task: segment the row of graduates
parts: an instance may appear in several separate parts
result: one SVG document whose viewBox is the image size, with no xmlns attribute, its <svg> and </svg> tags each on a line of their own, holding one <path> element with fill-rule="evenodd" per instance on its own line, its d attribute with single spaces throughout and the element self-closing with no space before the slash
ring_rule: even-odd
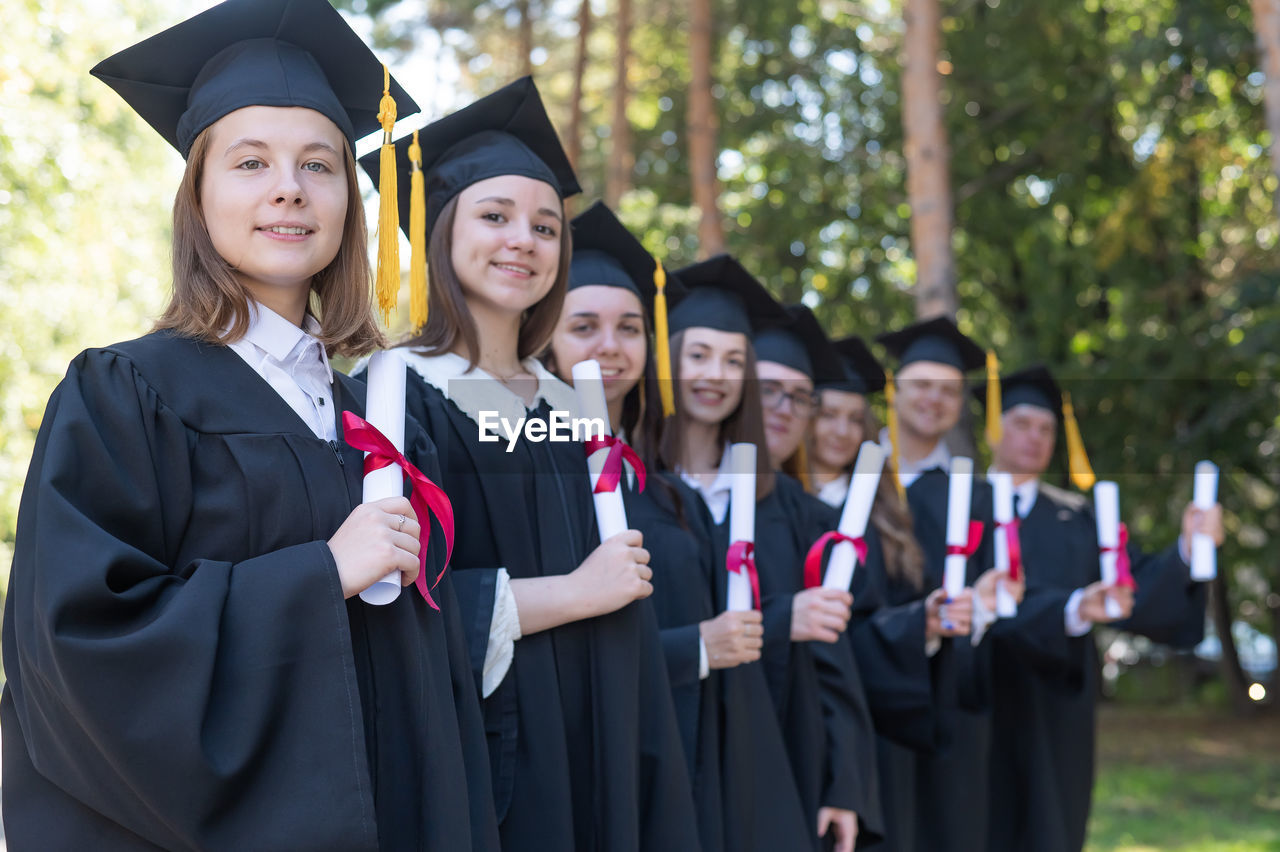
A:
<svg viewBox="0 0 1280 852">
<path fill-rule="evenodd" d="M 1199 637 L 1204 602 L 1177 549 L 1133 559 L 1138 593 L 1097 583 L 1097 545 L 1084 501 L 1037 482 L 1029 451 L 995 448 L 996 465 L 1023 472 L 1025 597 L 1016 619 L 991 623 L 997 584 L 1024 591 L 992 568 L 990 531 L 969 558 L 969 589 L 950 600 L 939 589 L 945 545 L 945 435 L 960 412 L 962 378 L 982 352 L 943 319 L 882 338 L 901 365 L 895 387 L 857 341 L 831 345 L 806 309 L 784 308 L 735 260 L 721 256 L 666 275 L 609 211 L 596 205 L 569 225 L 563 201 L 579 187 L 531 80 L 521 80 L 390 146 L 393 122 L 416 107 L 325 0 L 230 0 L 104 61 L 94 70 L 188 159 L 174 208 L 175 295 L 153 333 L 80 354 L 49 401 L 24 489 L 4 624 L 4 821 L 14 848 L 177 849 L 852 850 L 1080 849 L 1091 781 L 1093 647 L 1087 635 L 1111 596 L 1131 615 L 1127 627 L 1182 645 Z M 373 318 L 353 144 L 381 125 L 387 145 L 362 163 L 398 208 L 431 281 L 422 328 L 391 352 L 407 362 L 405 464 L 448 501 L 395 498 L 362 504 L 364 384 L 330 369 L 329 355 L 364 356 L 385 343 Z M 588 357 L 601 362 L 612 431 L 631 446 L 621 485 L 631 530 L 600 542 L 581 443 L 483 441 L 482 416 L 544 418 L 576 407 L 570 369 Z M 896 387 L 900 455 L 880 489 L 851 590 L 821 589 L 804 570 L 811 546 L 834 525 L 859 439 L 874 434 L 869 396 Z M 730 442 L 759 446 L 753 574 L 759 609 L 726 612 Z M 1058 410 L 1051 377 L 1036 371 L 1006 384 L 1006 442 L 1034 432 L 1051 448 Z M 417 589 L 375 608 L 357 596 L 391 571 Z M 1216 532 L 1217 514 L 1188 511 L 1184 529 Z M 990 489 L 976 483 L 974 517 L 989 520 Z M 812 425 L 811 466 L 795 457 Z"/>
</svg>

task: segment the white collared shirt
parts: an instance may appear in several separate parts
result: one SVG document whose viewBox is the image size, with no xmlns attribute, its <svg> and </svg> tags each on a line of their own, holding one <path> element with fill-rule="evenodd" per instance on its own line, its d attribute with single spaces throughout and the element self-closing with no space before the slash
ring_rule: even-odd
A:
<svg viewBox="0 0 1280 852">
<path fill-rule="evenodd" d="M 336 440 L 337 432 L 332 389 L 333 374 L 324 348 L 316 336 L 321 330 L 319 322 L 308 313 L 301 328 L 261 304 L 250 301 L 250 326 L 242 338 L 228 345 L 270 385 L 317 437 L 330 441 Z"/>
<path fill-rule="evenodd" d="M 847 497 L 850 485 L 851 475 L 847 472 L 841 474 L 821 487 L 818 491 L 816 496 L 829 506 L 839 508 L 843 506 Z"/>
<path fill-rule="evenodd" d="M 951 453 L 944 440 L 939 440 L 929 454 L 915 462 L 911 462 L 899 456 L 898 463 L 898 471 L 899 479 L 904 488 L 910 486 L 923 473 L 936 467 L 946 472 L 950 469 Z M 892 448 L 887 428 L 882 428 L 879 437 L 879 441 L 887 457 L 891 454 Z"/>
<path fill-rule="evenodd" d="M 723 523 L 728 513 L 732 487 L 734 478 L 730 470 L 730 446 L 726 444 L 715 479 L 708 485 L 704 486 L 700 478 L 683 470 L 679 471 L 682 479 L 703 498 L 716 524 Z"/>
</svg>

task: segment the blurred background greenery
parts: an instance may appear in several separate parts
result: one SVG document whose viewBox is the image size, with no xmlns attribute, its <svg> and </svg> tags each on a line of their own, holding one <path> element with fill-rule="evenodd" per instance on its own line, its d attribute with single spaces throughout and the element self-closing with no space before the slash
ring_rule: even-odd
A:
<svg viewBox="0 0 1280 852">
<path fill-rule="evenodd" d="M 1266 85 L 1250 2 L 1237 0 L 942 0 L 938 62 L 955 213 L 955 288 L 960 326 L 997 350 L 1008 367 L 1044 361 L 1068 381 L 1098 475 L 1121 482 L 1124 514 L 1138 541 L 1153 549 L 1172 543 L 1198 458 L 1219 463 L 1228 534 L 1213 608 L 1231 640 L 1208 640 L 1201 656 L 1167 655 L 1107 636 L 1111 691 L 1128 704 L 1173 703 L 1250 714 L 1277 691 L 1273 637 L 1280 635 L 1280 376 L 1279 225 L 1263 98 Z M 527 71 L 534 73 L 582 176 L 585 203 L 606 196 L 656 255 L 674 265 L 697 257 L 699 209 L 692 194 L 689 101 L 705 88 L 714 102 L 718 224 L 726 244 L 781 297 L 810 303 L 833 332 L 871 335 L 915 317 L 914 266 L 902 126 L 904 0 L 343 0 L 337 4 L 378 47 L 426 111 L 406 127 L 434 118 Z M 47 397 L 76 351 L 145 333 L 168 293 L 168 212 L 182 160 L 87 71 L 99 58 L 213 4 L 199 0 L 9 0 L 0 75 L 0 572 L 8 572 L 22 482 Z M 691 64 L 696 10 L 710 11 L 710 79 L 700 83 Z M 1066 484 L 1062 459 L 1049 478 Z"/>
</svg>

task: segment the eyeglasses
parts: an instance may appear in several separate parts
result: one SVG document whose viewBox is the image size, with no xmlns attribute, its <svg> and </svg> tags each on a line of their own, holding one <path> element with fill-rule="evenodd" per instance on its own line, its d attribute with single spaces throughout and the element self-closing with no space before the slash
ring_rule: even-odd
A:
<svg viewBox="0 0 1280 852">
<path fill-rule="evenodd" d="M 789 401 L 793 412 L 798 416 L 809 417 L 813 415 L 817 408 L 818 400 L 814 392 L 801 390 L 787 393 L 779 383 L 771 381 L 761 381 L 760 389 L 763 406 L 770 410 L 780 410 L 784 401 Z"/>
</svg>

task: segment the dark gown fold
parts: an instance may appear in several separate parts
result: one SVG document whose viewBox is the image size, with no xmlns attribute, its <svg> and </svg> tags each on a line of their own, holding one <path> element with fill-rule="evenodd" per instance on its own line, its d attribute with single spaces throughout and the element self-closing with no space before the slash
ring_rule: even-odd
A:
<svg viewBox="0 0 1280 852">
<path fill-rule="evenodd" d="M 285 850 L 498 849 L 479 710 L 467 674 L 459 610 L 448 574 L 436 589 L 441 611 L 431 610 L 412 587 L 384 608 L 344 600 L 328 540 L 360 500 L 362 452 L 316 437 L 265 382 L 230 349 L 161 333 L 78 356 L 49 402 L 24 490 L 4 625 L 4 819 L 13 848 L 122 850 L 271 848 Z M 438 459 L 422 431 L 410 425 L 410 458 L 438 481 Z M 363 413 L 364 387 L 339 375 L 335 383 L 335 407 Z M 444 559 L 443 538 L 437 528 L 426 567 L 435 576 Z"/>
</svg>

